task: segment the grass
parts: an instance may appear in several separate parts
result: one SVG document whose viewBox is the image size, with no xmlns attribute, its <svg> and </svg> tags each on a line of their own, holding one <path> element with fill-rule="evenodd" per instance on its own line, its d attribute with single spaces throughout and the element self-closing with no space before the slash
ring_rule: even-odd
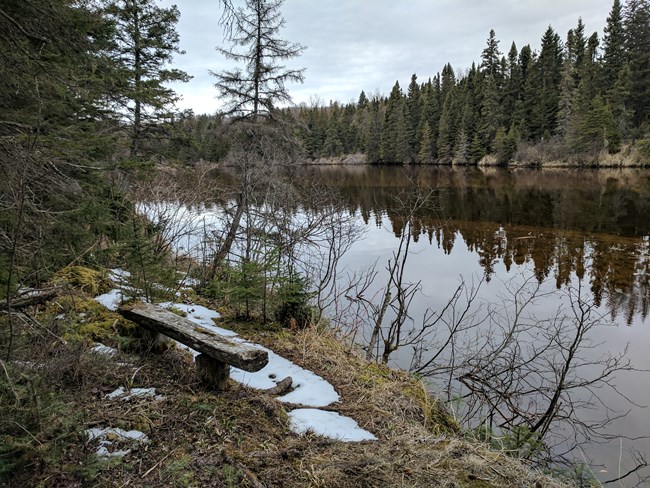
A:
<svg viewBox="0 0 650 488">
<path fill-rule="evenodd" d="M 3 445 L 10 447 L 0 453 L 0 462 L 6 469 L 0 472 L 0 486 L 56 486 L 293 487 L 515 487 L 532 486 L 549 488 L 563 486 L 490 447 L 461 437 L 458 426 L 418 380 L 409 375 L 363 360 L 356 351 L 326 330 L 311 328 L 291 333 L 238 323 L 237 327 L 242 334 L 332 382 L 342 400 L 331 408 L 352 418 L 379 438 L 378 442 L 340 443 L 311 435 L 299 436 L 290 432 L 287 413 L 290 407 L 261 392 L 230 382 L 225 392 L 206 392 L 197 381 L 190 354 L 175 348 L 156 355 L 128 354 L 128 346 L 113 358 L 88 353 L 88 338 L 82 334 L 72 334 L 65 342 L 54 338 L 77 326 L 78 316 L 64 303 L 56 302 L 37 312 L 36 317 L 52 334 L 28 326 L 20 327 L 15 356 L 0 383 L 0 405 L 4 418 L 0 432 Z M 83 429 L 106 426 L 141 430 L 151 439 L 147 445 L 130 446 L 133 451 L 122 459 L 102 460 L 95 455 L 96 445 L 85 440 Z M 106 394 L 118 387 L 154 387 L 165 399 L 137 398 L 128 402 L 106 399 Z M 113 344 L 131 344 L 120 335 L 132 333 L 126 328 L 115 328 Z M 105 310 L 97 320 L 108 323 L 120 317 Z M 64 320 L 53 320 L 63 307 L 66 311 Z M 80 295 L 75 298 L 78 311 L 85 298 Z"/>
</svg>

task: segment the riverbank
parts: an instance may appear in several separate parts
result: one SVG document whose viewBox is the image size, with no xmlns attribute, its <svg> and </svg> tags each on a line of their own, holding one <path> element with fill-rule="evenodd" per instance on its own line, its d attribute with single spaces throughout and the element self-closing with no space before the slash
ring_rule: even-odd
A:
<svg viewBox="0 0 650 488">
<path fill-rule="evenodd" d="M 577 153 L 567 152 L 563 147 L 551 144 L 540 143 L 535 145 L 522 144 L 510 163 L 500 163 L 495 155 L 487 155 L 475 164 L 465 163 L 460 163 L 454 160 L 439 160 L 429 163 L 418 163 L 413 165 L 421 166 L 488 167 L 521 168 L 565 168 L 569 169 L 588 168 L 646 168 L 650 166 L 650 159 L 644 157 L 638 146 L 624 145 L 618 153 L 611 154 L 605 150 L 586 153 Z M 321 166 L 332 165 L 350 166 L 383 164 L 369 161 L 365 154 L 357 153 L 303 160 L 301 164 Z M 408 166 L 408 163 L 382 163 Z"/>
<path fill-rule="evenodd" d="M 377 436 L 377 441 L 343 442 L 310 434 L 300 435 L 291 432 L 287 406 L 268 393 L 230 381 L 226 391 L 214 393 L 203 390 L 196 379 L 190 353 L 174 347 L 157 356 L 140 350 L 137 328 L 92 299 L 92 295 L 110 286 L 100 283 L 92 287 L 67 282 L 68 293 L 33 311 L 34 320 L 45 328 L 18 327 L 12 361 L 4 363 L 3 413 L 30 429 L 31 436 L 5 437 L 1 472 L 10 486 L 201 486 L 319 486 L 338 487 L 377 486 L 503 487 L 526 486 L 558 487 L 563 486 L 504 454 L 461 434 L 450 416 L 414 377 L 361 359 L 356 350 L 326 329 L 313 326 L 299 332 L 242 322 L 226 317 L 216 319 L 218 326 L 236 331 L 243 337 L 262 345 L 330 382 L 341 396 L 333 409 L 356 420 L 360 426 Z M 215 308 L 215 304 L 186 291 L 183 299 Z M 10 461 L 23 464 L 8 479 Z M 101 441 L 88 432 L 105 434 Z"/>
</svg>

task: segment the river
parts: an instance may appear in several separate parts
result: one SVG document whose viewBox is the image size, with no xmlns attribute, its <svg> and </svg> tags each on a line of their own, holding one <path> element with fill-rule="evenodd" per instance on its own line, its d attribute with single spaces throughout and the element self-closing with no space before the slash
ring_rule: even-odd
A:
<svg viewBox="0 0 650 488">
<path fill-rule="evenodd" d="M 593 306 L 592 316 L 602 316 L 587 334 L 580 378 L 587 378 L 599 371 L 597 362 L 623 353 L 635 369 L 650 370 L 650 332 L 648 328 L 648 301 L 650 290 L 650 172 L 644 170 L 492 169 L 433 167 L 307 167 L 298 173 L 311 181 L 315 178 L 338 193 L 350 216 L 365 225 L 366 232 L 345 255 L 340 266 L 354 271 L 375 263 L 381 273 L 397 248 L 403 228 L 409 223 L 398 203 L 413 186 L 432 190 L 431 205 L 417 209 L 408 231 L 413 235 L 405 270 L 405 279 L 422 287 L 409 307 L 415 325 L 426 310 L 442 310 L 460 282 L 481 284 L 475 301 L 484 311 L 493 306 L 505 314 L 513 290 L 525 283 L 535 288 L 539 285 L 538 296 L 529 308 L 541 322 L 554 315 L 560 307 L 567 312 L 578 288 L 583 302 Z M 650 434 L 646 405 L 650 405 L 650 373 L 635 371 L 617 371 L 608 378 L 614 388 L 604 387 L 589 393 L 576 388 L 580 418 L 596 422 L 606 416 L 615 417 L 602 432 L 612 438 L 588 442 L 573 451 L 574 458 L 588 462 L 601 481 L 617 477 L 635 466 L 631 448 L 650 455 L 650 441 L 635 438 Z M 412 353 L 399 351 L 391 357 L 393 366 L 409 369 Z"/>
</svg>

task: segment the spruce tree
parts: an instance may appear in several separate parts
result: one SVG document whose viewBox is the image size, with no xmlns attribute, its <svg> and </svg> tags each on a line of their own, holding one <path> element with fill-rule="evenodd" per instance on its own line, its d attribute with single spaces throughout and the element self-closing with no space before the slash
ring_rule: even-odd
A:
<svg viewBox="0 0 650 488">
<path fill-rule="evenodd" d="M 548 137 L 555 131 L 557 114 L 559 105 L 559 88 L 561 77 L 563 56 L 560 38 L 550 25 L 542 38 L 542 46 L 540 54 L 535 65 L 535 73 L 531 80 L 531 89 L 533 101 L 530 125 L 531 135 L 536 138 Z"/>
<path fill-rule="evenodd" d="M 428 164 L 433 163 L 435 158 L 433 150 L 433 139 L 432 132 L 430 128 L 429 123 L 425 121 L 424 125 L 422 129 L 422 137 L 420 143 L 420 147 L 417 158 L 420 163 L 424 164 Z"/>
<path fill-rule="evenodd" d="M 519 99 L 521 87 L 521 71 L 518 60 L 518 51 L 515 43 L 513 42 L 508 53 L 506 68 L 506 77 L 505 92 L 503 98 L 503 108 L 504 116 L 508 125 L 511 123 L 517 100 Z"/>
<path fill-rule="evenodd" d="M 438 157 L 441 162 L 446 164 L 450 163 L 454 155 L 455 144 L 457 136 L 458 126 L 456 118 L 457 114 L 455 113 L 458 108 L 457 98 L 456 94 L 458 90 L 453 88 L 447 95 L 444 102 L 440 118 L 437 144 L 438 150 Z"/>
<path fill-rule="evenodd" d="M 111 54 L 118 66 L 121 76 L 121 94 L 115 99 L 117 111 L 123 116 L 127 116 L 131 124 L 131 139 L 130 154 L 133 158 L 141 152 L 142 140 L 153 127 L 170 120 L 174 112 L 174 105 L 180 98 L 166 83 L 178 81 L 185 82 L 191 78 L 183 71 L 167 67 L 175 54 L 184 54 L 179 48 L 179 37 L 175 29 L 180 15 L 175 5 L 167 9 L 157 6 L 153 0 L 110 0 L 104 11 L 114 24 L 115 32 L 114 43 L 110 49 Z"/>
<path fill-rule="evenodd" d="M 481 56 L 482 60 L 481 67 L 481 72 L 487 76 L 491 75 L 497 79 L 500 71 L 500 63 L 501 53 L 498 47 L 499 42 L 496 38 L 495 31 L 491 28 L 487 41 L 487 45 L 484 49 Z"/>
<path fill-rule="evenodd" d="M 494 76 L 488 75 L 483 85 L 482 90 L 480 113 L 480 123 L 478 129 L 478 135 L 481 141 L 482 146 L 489 152 L 493 141 L 502 120 L 500 99 L 497 87 L 497 82 Z"/>
<path fill-rule="evenodd" d="M 365 144 L 365 152 L 368 163 L 378 163 L 381 159 L 382 122 L 379 99 L 375 98 L 370 103 L 369 107 L 367 131 L 364 136 Z"/>
<path fill-rule="evenodd" d="M 614 0 L 613 6 L 607 19 L 607 23 L 604 29 L 603 48 L 604 48 L 603 59 L 603 82 L 605 91 L 610 90 L 615 84 L 621 70 L 626 61 L 625 46 L 625 33 L 623 23 L 622 8 L 620 0 Z"/>
<path fill-rule="evenodd" d="M 381 140 L 381 161 L 388 163 L 394 163 L 401 162 L 402 150 L 401 144 L 403 143 L 405 129 L 404 118 L 404 104 L 403 95 L 398 81 L 396 82 L 392 89 L 386 108 Z"/>
<path fill-rule="evenodd" d="M 650 0 L 628 0 L 624 9 L 625 42 L 630 68 L 632 85 L 630 95 L 631 107 L 634 112 L 634 119 L 635 125 L 639 126 L 650 118 Z"/>
<path fill-rule="evenodd" d="M 619 72 L 616 82 L 607 94 L 607 98 L 611 107 L 614 120 L 622 137 L 627 137 L 628 134 L 632 127 L 633 111 L 630 107 L 630 94 L 632 87 L 631 71 L 628 63 L 625 63 Z"/>
<path fill-rule="evenodd" d="M 409 150 L 409 157 L 415 157 L 419 150 L 420 132 L 420 122 L 422 109 L 421 92 L 419 84 L 417 82 L 417 76 L 413 73 L 408 89 L 406 103 L 406 127 Z"/>
</svg>

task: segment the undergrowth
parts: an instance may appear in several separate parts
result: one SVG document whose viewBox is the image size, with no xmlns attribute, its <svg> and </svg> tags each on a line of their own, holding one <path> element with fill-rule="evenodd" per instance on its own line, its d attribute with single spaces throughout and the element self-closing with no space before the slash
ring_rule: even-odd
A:
<svg viewBox="0 0 650 488">
<path fill-rule="evenodd" d="M 354 349 L 325 328 L 310 327 L 291 331 L 279 326 L 260 326 L 258 322 L 225 320 L 219 325 L 234 325 L 245 338 L 262 344 L 331 382 L 342 398 L 329 408 L 352 418 L 378 438 L 377 442 L 341 443 L 309 434 L 302 436 L 290 433 L 288 411 L 299 406 L 284 404 L 261 391 L 250 389 L 231 381 L 224 392 L 205 391 L 196 378 L 193 362 L 188 352 L 173 348 L 156 355 L 143 352 L 137 345 L 137 328 L 95 303 L 84 291 L 100 289 L 80 281 L 75 290 L 34 311 L 17 328 L 12 361 L 3 361 L 0 373 L 0 409 L 3 413 L 0 431 L 0 483 L 9 486 L 61 486 L 290 487 L 294 486 L 355 487 L 431 486 L 436 487 L 558 487 L 563 485 L 529 469 L 507 455 L 480 442 L 464 439 L 452 417 L 416 377 L 364 360 Z M 90 442 L 83 431 L 91 427 L 109 427 L 141 431 L 150 438 L 147 444 L 127 446 L 129 453 L 119 458 L 97 456 L 97 442 Z M 106 395 L 117 388 L 154 387 L 160 398 L 108 399 Z M 91 353 L 89 348 L 98 340 L 118 348 L 115 357 Z"/>
</svg>

